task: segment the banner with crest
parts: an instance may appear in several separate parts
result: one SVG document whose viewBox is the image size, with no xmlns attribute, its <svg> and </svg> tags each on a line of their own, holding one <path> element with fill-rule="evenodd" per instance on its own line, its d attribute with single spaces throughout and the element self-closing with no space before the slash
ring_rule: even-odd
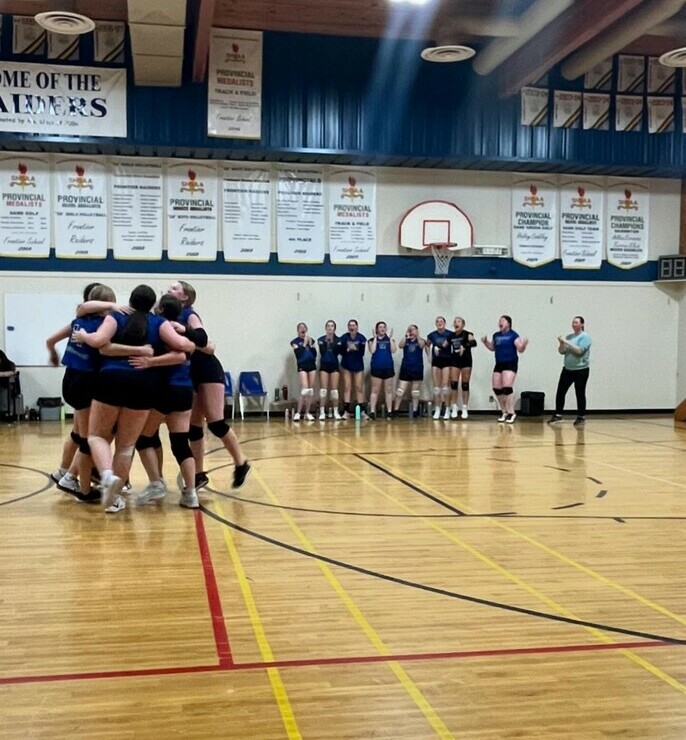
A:
<svg viewBox="0 0 686 740">
<path fill-rule="evenodd" d="M 612 186 L 607 191 L 607 259 L 610 264 L 625 269 L 630 269 L 645 263 L 648 258 L 649 218 L 650 198 L 649 190 L 644 186 L 629 183 Z"/>
<path fill-rule="evenodd" d="M 373 169 L 356 169 L 332 167 L 329 172 L 328 189 L 329 243 L 330 260 L 332 264 L 358 264 L 371 265 L 376 263 L 377 242 L 376 174 Z"/>
<path fill-rule="evenodd" d="M 554 260 L 557 256 L 558 212 L 557 202 L 558 196 L 556 183 L 543 180 L 522 180 L 515 183 L 512 190 L 512 254 L 514 260 L 529 267 L 538 267 Z"/>
<path fill-rule="evenodd" d="M 306 263 L 323 263 L 325 251 L 324 173 L 322 168 L 277 170 L 277 189 L 276 193 L 277 213 L 277 249 L 279 262 Z"/>
<path fill-rule="evenodd" d="M 0 211 L 0 256 L 9 257 L 48 257 L 52 240 L 51 227 L 50 170 L 50 160 L 46 157 L 16 155 L 0 159 L 0 195 L 2 207 Z"/>
<path fill-rule="evenodd" d="M 266 167 L 246 166 L 228 162 L 222 172 L 222 227 L 224 260 L 229 261 L 252 262 L 269 262 L 272 240 L 272 185 L 270 168 Z"/>
<path fill-rule="evenodd" d="M 571 182 L 562 186 L 560 192 L 560 247 L 563 269 L 599 269 L 602 263 L 603 255 L 604 225 L 604 194 L 600 187 L 586 182 Z"/>
<path fill-rule="evenodd" d="M 106 259 L 108 244 L 108 172 L 105 160 L 73 157 L 55 157 L 52 198 L 53 202 L 55 253 L 58 258 Z"/>
<path fill-rule="evenodd" d="M 219 208 L 217 194 L 217 166 L 194 161 L 176 162 L 167 166 L 166 189 L 166 199 L 167 247 L 169 260 L 180 260 L 216 261 L 218 248 L 218 236 Z"/>
</svg>

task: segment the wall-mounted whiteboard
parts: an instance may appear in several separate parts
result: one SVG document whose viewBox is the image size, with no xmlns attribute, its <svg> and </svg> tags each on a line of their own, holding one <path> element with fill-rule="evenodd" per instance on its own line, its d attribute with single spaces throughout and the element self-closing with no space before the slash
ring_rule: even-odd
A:
<svg viewBox="0 0 686 740">
<path fill-rule="evenodd" d="M 77 294 L 71 295 L 49 294 L 15 294 L 7 293 L 4 297 L 5 351 L 10 360 L 18 366 L 49 366 L 48 352 L 45 347 L 45 340 L 52 334 L 73 320 L 77 306 L 82 302 L 82 297 Z M 65 342 L 58 345 L 58 354 L 63 355 Z"/>
</svg>

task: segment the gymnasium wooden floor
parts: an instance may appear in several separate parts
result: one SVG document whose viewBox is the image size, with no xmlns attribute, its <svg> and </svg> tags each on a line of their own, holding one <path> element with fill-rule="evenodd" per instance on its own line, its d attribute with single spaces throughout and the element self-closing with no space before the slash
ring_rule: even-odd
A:
<svg viewBox="0 0 686 740">
<path fill-rule="evenodd" d="M 684 522 L 686 518 L 686 427 L 665 416 L 592 416 L 584 429 L 520 419 L 514 426 L 497 424 L 492 417 L 474 416 L 465 422 L 397 421 L 286 424 L 282 419 L 236 424 L 255 470 L 237 496 L 230 490 L 231 468 L 223 451 L 208 456 L 211 484 L 199 513 L 181 510 L 175 492 L 160 506 L 135 508 L 111 517 L 58 491 L 49 482 L 67 429 L 58 422 L 3 426 L 0 430 L 0 732 L 1 738 L 405 738 L 656 738 L 686 738 L 686 592 Z M 143 486 L 142 470 L 136 464 L 132 483 Z M 175 480 L 171 456 L 167 455 L 167 479 Z"/>
</svg>

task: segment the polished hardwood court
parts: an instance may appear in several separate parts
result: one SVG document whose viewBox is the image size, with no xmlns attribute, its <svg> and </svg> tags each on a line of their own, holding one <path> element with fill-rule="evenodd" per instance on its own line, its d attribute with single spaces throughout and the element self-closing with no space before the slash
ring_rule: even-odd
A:
<svg viewBox="0 0 686 740">
<path fill-rule="evenodd" d="M 50 479 L 69 427 L 56 421 L 0 426 L 0 736 L 4 738 L 404 738 L 636 738 L 686 738 L 686 592 L 684 528 L 686 517 L 686 425 L 655 415 L 591 416 L 584 427 L 519 418 L 514 425 L 497 424 L 492 416 L 474 415 L 463 421 L 291 422 L 250 420 L 235 426 L 254 468 L 244 488 L 232 492 L 230 459 L 208 436 L 210 487 L 201 494 L 201 511 L 179 508 L 173 459 L 165 449 L 165 470 L 171 493 L 163 503 L 137 508 L 130 495 L 127 510 L 112 516 L 56 490 Z M 146 483 L 137 460 L 131 478 L 136 490 Z"/>
</svg>

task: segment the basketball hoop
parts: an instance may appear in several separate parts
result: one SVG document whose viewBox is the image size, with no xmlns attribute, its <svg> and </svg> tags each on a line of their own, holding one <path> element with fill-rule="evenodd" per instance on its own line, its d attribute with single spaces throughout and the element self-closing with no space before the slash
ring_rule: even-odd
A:
<svg viewBox="0 0 686 740">
<path fill-rule="evenodd" d="M 449 267 L 453 254 L 452 249 L 457 246 L 455 242 L 436 242 L 429 245 L 435 261 L 435 275 L 440 276 L 447 276 L 449 271 Z"/>
</svg>

